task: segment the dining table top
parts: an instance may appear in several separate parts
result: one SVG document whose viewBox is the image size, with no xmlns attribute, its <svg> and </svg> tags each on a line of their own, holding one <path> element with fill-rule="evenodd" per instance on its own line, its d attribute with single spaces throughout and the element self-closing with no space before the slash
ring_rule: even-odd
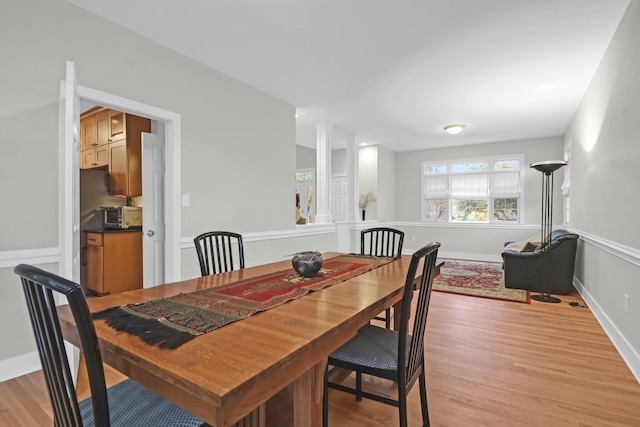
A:
<svg viewBox="0 0 640 427">
<path fill-rule="evenodd" d="M 233 426 L 289 384 L 302 380 L 297 399 L 295 425 L 320 426 L 321 382 L 320 373 L 324 371 L 327 355 L 353 336 L 358 329 L 384 310 L 400 301 L 411 257 L 403 256 L 394 261 L 344 281 L 235 322 L 195 338 L 175 349 L 163 349 L 145 343 L 138 337 L 113 329 L 100 320 L 94 321 L 104 362 L 216 427 Z M 88 300 L 90 311 L 96 312 L 112 307 L 212 288 L 278 271 L 293 269 L 288 260 L 105 296 Z M 79 341 L 72 316 L 67 306 L 60 306 L 59 312 L 64 338 L 79 347 Z M 339 253 L 324 253 L 322 257 L 326 260 Z"/>
</svg>

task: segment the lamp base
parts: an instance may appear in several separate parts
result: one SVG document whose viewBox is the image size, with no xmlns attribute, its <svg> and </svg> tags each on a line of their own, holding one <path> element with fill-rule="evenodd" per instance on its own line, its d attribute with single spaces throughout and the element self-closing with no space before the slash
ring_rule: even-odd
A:
<svg viewBox="0 0 640 427">
<path fill-rule="evenodd" d="M 549 303 L 560 303 L 561 301 L 559 298 L 553 297 L 549 294 L 538 294 L 540 295 L 535 295 L 531 296 L 531 299 L 542 302 Z"/>
</svg>

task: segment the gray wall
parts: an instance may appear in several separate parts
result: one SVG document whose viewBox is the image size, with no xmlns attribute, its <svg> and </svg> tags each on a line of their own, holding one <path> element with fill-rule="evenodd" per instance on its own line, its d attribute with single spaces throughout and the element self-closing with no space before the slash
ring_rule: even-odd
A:
<svg viewBox="0 0 640 427">
<path fill-rule="evenodd" d="M 378 221 L 390 221 L 395 220 L 396 192 L 396 153 L 393 152 L 381 146 L 377 146 L 378 158 L 377 169 L 378 173 L 377 186 L 378 190 L 377 195 L 378 201 L 376 204 Z"/>
<path fill-rule="evenodd" d="M 300 145 L 296 145 L 296 169 L 316 169 L 316 150 L 306 147 Z"/>
<path fill-rule="evenodd" d="M 296 163 L 294 107 L 89 13 L 63 0 L 8 0 L 3 2 L 0 18 L 0 56 L 4 58 L 0 73 L 1 125 L 3 129 L 3 154 L 0 158 L 0 190 L 3 198 L 13 209 L 0 209 L 0 259 L 3 263 L 0 269 L 0 342 L 0 372 L 5 361 L 35 351 L 19 282 L 11 270 L 12 264 L 25 261 L 42 264 L 37 255 L 42 248 L 56 252 L 58 245 L 58 149 L 60 81 L 65 79 L 65 60 L 74 60 L 80 85 L 181 114 L 182 194 L 190 194 L 190 207 L 182 209 L 182 235 L 185 240 L 183 278 L 198 275 L 192 268 L 194 256 L 189 239 L 207 229 L 227 229 L 259 236 L 247 244 L 249 266 L 269 259 L 281 260 L 283 255 L 311 247 L 315 250 L 326 251 L 333 248 L 333 234 L 299 237 L 295 233 L 292 199 Z M 57 262 L 45 266 L 57 271 Z M 277 241 L 269 242 L 273 234 L 278 234 Z"/>
<path fill-rule="evenodd" d="M 627 362 L 633 365 L 637 377 L 640 381 L 640 281 L 640 227 L 635 217 L 640 208 L 637 185 L 640 181 L 640 75 L 640 2 L 631 2 L 573 120 L 565 137 L 571 145 L 571 224 L 582 237 L 579 247 L 576 269 L 576 276 L 584 294 L 599 311 L 601 322 L 609 326 L 610 335 Z M 625 294 L 629 299 L 629 310 L 624 310 Z"/>
</svg>

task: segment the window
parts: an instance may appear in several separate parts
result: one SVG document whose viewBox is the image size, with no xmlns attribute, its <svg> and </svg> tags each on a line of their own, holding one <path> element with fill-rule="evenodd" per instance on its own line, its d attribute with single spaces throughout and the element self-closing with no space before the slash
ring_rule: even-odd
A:
<svg viewBox="0 0 640 427">
<path fill-rule="evenodd" d="M 477 223 L 520 223 L 522 216 L 522 188 L 524 156 L 521 154 L 501 157 L 443 161 L 437 162 L 423 162 L 422 203 L 422 222 Z"/>
</svg>

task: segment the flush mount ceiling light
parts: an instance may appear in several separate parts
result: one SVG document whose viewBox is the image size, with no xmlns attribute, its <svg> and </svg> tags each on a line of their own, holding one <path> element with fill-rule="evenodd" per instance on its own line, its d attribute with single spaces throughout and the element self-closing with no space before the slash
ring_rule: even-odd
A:
<svg viewBox="0 0 640 427">
<path fill-rule="evenodd" d="M 465 128 L 465 124 L 451 124 L 446 126 L 445 125 L 444 129 L 447 133 L 452 134 L 454 135 L 459 133 Z"/>
</svg>

